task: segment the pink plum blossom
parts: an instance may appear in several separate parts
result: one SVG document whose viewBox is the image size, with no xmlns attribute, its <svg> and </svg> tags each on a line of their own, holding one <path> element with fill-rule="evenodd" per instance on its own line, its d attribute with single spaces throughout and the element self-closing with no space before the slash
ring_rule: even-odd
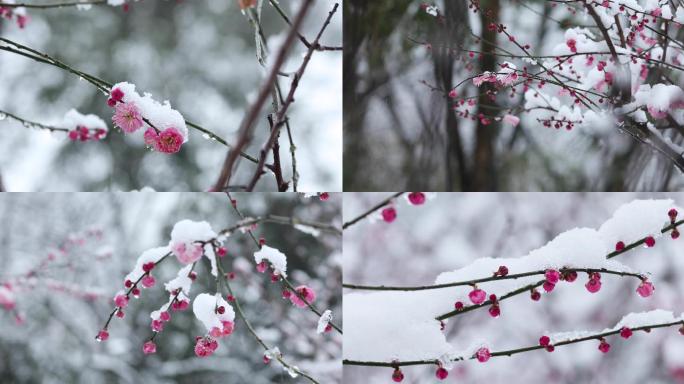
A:
<svg viewBox="0 0 684 384">
<path fill-rule="evenodd" d="M 132 103 L 118 103 L 115 108 L 115 112 L 112 121 L 126 133 L 130 133 L 134 132 L 143 126 L 143 118 L 137 106 Z"/>
<path fill-rule="evenodd" d="M 188 264 L 193 263 L 200 259 L 203 253 L 203 248 L 200 244 L 181 242 L 172 245 L 172 253 L 177 257 L 180 262 L 184 264 Z"/>
<path fill-rule="evenodd" d="M 175 153 L 179 151 L 184 139 L 183 135 L 174 127 L 170 127 L 160 132 L 158 142 L 156 148 L 159 152 L 166 153 Z"/>
<path fill-rule="evenodd" d="M 648 297 L 652 295 L 654 291 L 654 288 L 653 284 L 648 281 L 643 281 L 638 287 L 636 291 L 642 297 Z"/>
<path fill-rule="evenodd" d="M 311 288 L 305 285 L 301 285 L 295 288 L 296 291 L 299 295 L 294 294 L 290 296 L 290 301 L 296 306 L 302 308 L 307 307 L 307 303 L 311 303 L 315 300 L 316 296 L 315 291 Z M 299 297 L 301 295 L 306 301 L 306 302 Z"/>
</svg>

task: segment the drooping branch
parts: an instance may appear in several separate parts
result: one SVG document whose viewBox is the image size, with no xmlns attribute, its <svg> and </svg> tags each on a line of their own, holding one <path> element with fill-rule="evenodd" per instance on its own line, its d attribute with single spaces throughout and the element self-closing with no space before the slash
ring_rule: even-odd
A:
<svg viewBox="0 0 684 384">
<path fill-rule="evenodd" d="M 246 326 L 249 333 L 265 351 L 271 351 L 274 349 L 266 343 L 256 332 L 250 321 L 245 314 L 240 303 L 240 300 L 233 290 L 230 284 L 227 276 L 222 265 L 221 260 L 217 260 L 217 267 L 220 274 L 223 278 L 221 281 L 225 286 L 229 294 L 233 298 L 233 302 L 238 316 L 242 319 Z M 279 353 L 273 356 L 283 367 L 296 373 L 306 378 L 311 382 L 316 384 L 320 383 L 310 375 L 302 371 L 298 368 L 287 362 Z"/>
<path fill-rule="evenodd" d="M 280 276 L 280 280 L 291 293 L 295 295 L 304 303 L 305 303 L 309 310 L 315 314 L 320 318 L 323 313 L 320 311 L 307 300 L 305 296 L 296 289 L 286 276 Z M 230 193 L 226 192 L 226 194 L 231 202 L 231 206 L 238 216 L 243 220 L 245 220 L 245 217 L 241 211 L 237 208 L 237 204 L 232 203 L 234 201 Z M 250 237 L 255 245 L 256 249 L 261 249 L 261 245 L 252 232 L 251 229 L 247 229 L 247 232 Z M 331 321 L 329 323 L 331 327 L 337 331 L 338 333 L 343 334 L 342 329 Z"/>
<path fill-rule="evenodd" d="M 144 278 L 149 275 L 149 272 L 145 272 L 125 291 L 124 296 L 129 300 L 131 294 L 134 289 L 138 289 L 138 285 L 142 280 Z M 108 328 L 114 315 L 123 308 L 119 306 L 115 306 L 109 315 L 104 325 L 101 329 L 106 331 Z M 171 255 L 171 252 L 168 252 L 162 257 L 157 261 L 153 263 L 156 266 L 163 262 L 167 257 Z M 100 336 L 98 335 L 96 339 Z"/>
</svg>

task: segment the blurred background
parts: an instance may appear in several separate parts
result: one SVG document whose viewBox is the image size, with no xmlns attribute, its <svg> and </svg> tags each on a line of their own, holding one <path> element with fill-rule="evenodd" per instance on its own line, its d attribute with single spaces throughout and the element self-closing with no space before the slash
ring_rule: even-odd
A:
<svg viewBox="0 0 684 384">
<path fill-rule="evenodd" d="M 684 204 L 684 194 L 620 193 L 480 193 L 441 193 L 421 207 L 397 203 L 397 219 L 392 223 L 363 221 L 344 230 L 344 282 L 373 285 L 431 285 L 439 273 L 462 267 L 481 257 L 506 258 L 523 256 L 544 245 L 562 232 L 578 227 L 598 228 L 621 205 L 638 198 L 669 198 L 679 205 Z M 534 345 L 541 334 L 578 330 L 598 331 L 614 326 L 626 314 L 659 308 L 673 312 L 678 317 L 684 310 L 684 243 L 664 237 L 650 250 L 639 248 L 619 257 L 619 261 L 635 270 L 651 272 L 656 294 L 646 300 L 635 294 L 635 281 L 604 275 L 602 288 L 597 294 L 589 295 L 582 283 L 564 285 L 536 303 L 525 293 L 501 303 L 502 316 L 494 320 L 484 309 L 451 319 L 446 328 L 446 339 L 458 349 L 484 338 L 492 351 Z M 555 348 L 555 352 L 535 351 L 510 357 L 493 358 L 485 364 L 471 361 L 457 363 L 446 381 L 464 383 L 626 383 L 684 383 L 684 340 L 675 327 L 654 330 L 649 334 L 637 333 L 627 341 L 617 337 L 610 337 L 611 352 L 603 356 L 592 341 Z M 352 219 L 389 195 L 384 193 L 344 193 L 344 222 Z M 391 383 L 392 369 L 344 366 L 345 382 Z M 406 378 L 403 383 L 436 382 L 433 366 L 402 367 Z"/>
<path fill-rule="evenodd" d="M 275 363 L 263 364 L 261 349 L 238 317 L 233 335 L 220 341 L 218 350 L 212 357 L 198 358 L 193 351 L 196 336 L 206 334 L 206 329 L 194 316 L 191 310 L 173 313 L 171 321 L 156 338 L 157 354 L 144 356 L 141 346 L 151 334 L 149 314 L 169 299 L 161 284 L 176 276 L 180 265 L 173 259 L 155 268 L 156 286 L 142 291 L 141 299 L 131 300 L 124 319 L 114 318 L 109 328 L 110 339 L 100 344 L 94 340 L 113 307 L 112 297 L 122 286 L 123 278 L 133 267 L 138 256 L 147 249 L 168 244 L 173 224 L 182 219 L 207 220 L 215 231 L 234 225 L 239 220 L 224 194 L 131 193 L 84 194 L 0 194 L 0 215 L 3 219 L 0 234 L 0 286 L 11 284 L 17 306 L 13 311 L 0 306 L 0 382 L 7 383 L 290 383 L 306 381 L 292 378 Z M 318 317 L 307 310 L 296 308 L 281 298 L 280 284 L 271 284 L 268 276 L 257 273 L 254 268 L 254 245 L 247 235 L 237 233 L 227 239 L 228 256 L 223 259 L 224 270 L 236 272 L 237 276 L 231 285 L 258 334 L 269 344 L 279 346 L 286 359 L 323 383 L 341 383 L 341 338 L 334 332 L 321 335 L 316 333 Z M 308 284 L 318 293 L 314 304 L 321 310 L 331 309 L 334 315 L 341 313 L 341 241 L 340 236 L 322 233 L 317 238 L 282 224 L 262 224 L 255 233 L 288 256 L 288 271 L 293 284 Z M 294 194 L 233 194 L 245 216 L 274 214 L 339 225 L 341 196 L 333 193 L 327 202 Z M 215 293 L 215 283 L 205 262 L 197 266 L 198 277 L 192 288 L 191 298 L 202 292 Z M 342 320 L 337 315 L 334 322 L 341 326 Z"/>
<path fill-rule="evenodd" d="M 247 107 L 256 96 L 265 72 L 257 61 L 253 27 L 241 12 L 237 1 L 191 0 L 151 1 L 131 2 L 127 13 L 121 7 L 97 6 L 84 12 L 71 7 L 60 9 L 28 9 L 29 22 L 21 30 L 14 21 L 0 20 L 0 35 L 53 56 L 80 70 L 113 83 L 127 81 L 135 84 L 139 93 L 150 92 L 157 101 L 167 100 L 189 120 L 213 132 L 230 143 L 235 141 L 237 130 Z M 148 186 L 160 191 L 205 191 L 216 182 L 227 148 L 203 137 L 202 133 L 190 128 L 190 140 L 177 155 L 167 155 L 145 151 L 141 132 L 126 136 L 113 130 L 103 142 L 72 143 L 62 134 L 28 129 L 8 118 L 0 122 L 0 174 L 8 191 L 71 191 L 132 190 Z M 341 52 L 315 52 L 299 87 L 289 115 L 293 132 L 302 191 L 342 191 Z M 106 98 L 90 84 L 59 69 L 4 51 L 0 55 L 0 109 L 38 123 L 58 124 L 69 109 L 74 108 L 85 114 L 94 113 L 111 125 L 113 111 L 106 104 Z M 277 48 L 288 31 L 287 26 L 267 0 L 263 7 L 263 27 L 271 48 Z M 315 1 L 301 32 L 312 41 L 335 2 Z M 255 129 L 256 135 L 246 152 L 256 156 L 269 131 L 265 110 Z M 341 46 L 341 11 L 336 14 L 322 39 L 323 44 Z M 282 71 L 294 72 L 300 64 L 306 48 L 298 41 Z M 243 160 L 234 181 L 235 185 L 244 185 L 253 172 L 254 164 Z M 286 179 L 291 177 L 289 142 L 283 133 L 281 153 Z M 292 17 L 301 4 L 300 0 L 281 2 L 281 7 Z M 265 177 L 256 187 L 261 190 L 275 190 L 274 177 Z M 289 89 L 289 78 L 280 78 L 285 93 Z M 35 0 L 34 4 L 50 2 Z"/>
<path fill-rule="evenodd" d="M 684 178 L 669 162 L 606 122 L 607 127 L 593 126 L 587 129 L 559 130 L 546 128 L 526 113 L 519 114 L 522 122 L 515 128 L 496 122 L 486 126 L 466 118 L 457 117 L 445 96 L 448 91 L 436 91 L 430 87 L 449 90 L 465 79 L 488 70 L 496 72 L 500 58 L 448 54 L 443 47 L 487 52 L 490 41 L 516 55 L 520 50 L 504 36 L 483 27 L 482 13 L 473 14 L 466 1 L 432 0 L 347 0 L 344 9 L 344 191 L 388 191 L 411 190 L 444 191 L 646 191 L 682 190 Z M 581 10 L 570 12 L 565 6 L 546 0 L 479 0 L 480 4 L 518 40 L 530 44 L 534 55 L 549 54 L 552 47 L 564 41 L 564 30 L 573 26 L 581 26 L 597 32 L 591 19 Z M 524 107 L 519 88 L 516 97 L 509 97 L 511 92 L 501 92 L 491 99 L 472 85 L 459 88 L 459 97 L 472 96 L 478 109 L 498 115 L 501 110 Z M 422 3 L 437 5 L 445 21 L 439 22 L 420 7 Z M 681 70 L 669 74 L 674 84 L 684 85 Z M 667 134 L 680 145 L 684 137 Z M 511 59 L 521 70 L 523 62 Z M 684 28 L 679 30 L 679 41 L 684 37 Z"/>
</svg>

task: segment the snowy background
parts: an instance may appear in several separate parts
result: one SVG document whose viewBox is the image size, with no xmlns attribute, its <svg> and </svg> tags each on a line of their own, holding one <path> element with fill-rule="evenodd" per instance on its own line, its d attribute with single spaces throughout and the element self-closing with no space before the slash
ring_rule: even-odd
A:
<svg viewBox="0 0 684 384">
<path fill-rule="evenodd" d="M 435 4 L 443 14 L 447 0 L 424 1 L 420 0 L 348 0 L 345 5 L 344 138 L 345 153 L 344 188 L 348 191 L 387 191 L 410 190 L 446 191 L 470 190 L 460 178 L 456 164 L 449 169 L 445 161 L 454 125 L 446 123 L 446 104 L 443 94 L 433 91 L 421 82 L 439 87 L 438 56 L 418 42 L 431 42 L 436 47 L 444 40 L 456 47 L 483 51 L 473 35 L 481 36 L 483 29 L 479 17 L 470 11 L 453 15 L 462 30 L 447 34 L 435 18 L 420 8 L 421 4 Z M 468 119 L 458 119 L 458 129 L 461 135 L 466 171 L 477 172 L 493 182 L 481 191 L 646 191 L 681 190 L 684 179 L 669 162 L 615 129 L 608 118 L 585 129 L 561 130 L 544 128 L 531 114 L 521 113 L 521 124 L 514 128 L 496 123 L 487 127 L 492 136 L 478 140 L 477 125 Z M 581 9 L 573 15 L 561 4 L 545 0 L 501 1 L 481 1 L 484 7 L 499 3 L 502 23 L 517 40 L 531 45 L 533 54 L 554 56 L 552 48 L 565 42 L 564 33 L 569 26 L 594 26 L 593 20 Z M 457 56 L 449 62 L 453 72 L 452 86 L 474 76 L 481 59 L 464 60 Z M 477 142 L 492 145 L 494 161 L 491 169 L 473 169 Z M 502 35 L 497 35 L 497 44 L 508 52 L 519 54 L 519 50 Z M 523 105 L 519 97 L 509 99 L 507 91 L 502 93 L 499 103 L 505 106 Z M 472 86 L 459 87 L 459 95 L 475 96 L 479 90 Z M 677 71 L 670 76 L 674 84 L 684 88 L 684 77 Z M 638 4 L 653 4 L 657 1 L 637 0 Z M 520 70 L 523 64 L 520 60 L 513 60 Z M 680 29 L 678 40 L 682 39 L 684 29 Z"/>
<path fill-rule="evenodd" d="M 397 220 L 392 223 L 365 220 L 347 229 L 344 238 L 344 282 L 374 285 L 430 285 L 440 273 L 463 267 L 481 257 L 506 258 L 522 256 L 544 245 L 561 233 L 577 227 L 597 228 L 611 217 L 618 207 L 637 198 L 668 198 L 680 205 L 684 203 L 684 194 L 558 194 L 485 194 L 450 194 L 442 193 L 422 206 L 413 206 L 403 203 L 397 204 Z M 614 259 L 638 271 L 648 272 L 656 290 L 654 295 L 645 300 L 634 292 L 637 283 L 632 279 L 603 275 L 602 288 L 597 294 L 589 294 L 584 287 L 586 274 L 572 284 L 563 283 L 538 302 L 531 301 L 528 293 L 501 302 L 502 316 L 492 319 L 485 308 L 456 317 L 448 323 L 446 338 L 453 346 L 466 348 L 468 344 L 482 340 L 493 350 L 509 349 L 537 344 L 538 337 L 546 333 L 580 330 L 599 331 L 615 325 L 625 314 L 659 308 L 671 311 L 678 317 L 684 310 L 684 272 L 683 243 L 666 235 L 658 239 L 654 248 L 633 250 Z M 597 341 L 558 347 L 553 353 L 537 351 L 506 357 L 493 358 L 484 364 L 473 361 L 457 363 L 446 381 L 466 383 L 508 383 L 514 376 L 517 383 L 684 383 L 684 340 L 675 327 L 654 330 L 649 334 L 637 333 L 627 341 L 615 336 L 609 339 L 613 349 L 605 356 L 597 350 Z M 389 195 L 385 193 L 344 194 L 344 217 L 347 222 Z M 346 382 L 391 382 L 392 369 L 344 366 Z M 434 366 L 402 367 L 405 377 L 404 383 L 436 382 Z M 345 352 L 359 347 L 346 344 Z"/>
<path fill-rule="evenodd" d="M 23 31 L 12 21 L 0 21 L 0 35 L 54 56 L 76 68 L 113 83 L 127 81 L 136 84 L 139 91 L 150 92 L 158 100 L 167 100 L 188 119 L 210 130 L 231 143 L 247 107 L 257 94 L 264 72 L 256 60 L 253 28 L 241 13 L 236 1 L 189 0 L 185 1 L 146 1 L 132 4 L 127 14 L 121 7 L 95 6 L 86 12 L 72 8 L 28 11 L 30 20 Z M 225 146 L 204 139 L 200 132 L 191 129 L 190 140 L 177 155 L 168 155 L 146 151 L 140 134 L 126 136 L 113 130 L 104 142 L 71 143 L 64 134 L 25 129 L 19 123 L 6 119 L 0 122 L 0 172 L 6 188 L 11 191 L 73 191 L 130 190 L 148 186 L 160 191 L 205 191 L 216 181 L 226 152 Z M 296 142 L 301 191 L 341 191 L 342 175 L 341 55 L 340 51 L 315 53 L 300 85 L 289 116 Z M 58 124 L 69 109 L 76 108 L 83 113 L 95 113 L 111 125 L 112 110 L 106 105 L 106 98 L 91 85 L 59 69 L 4 51 L 0 55 L 0 109 L 39 123 Z M 276 50 L 287 31 L 286 25 L 271 6 L 264 4 L 264 28 L 272 50 Z M 317 34 L 334 1 L 316 1 L 301 32 L 311 40 Z M 341 10 L 333 19 L 322 40 L 326 45 L 341 45 Z M 253 145 L 245 151 L 256 156 L 268 130 L 266 118 L 258 121 Z M 282 69 L 287 72 L 295 72 L 306 49 L 297 42 L 295 51 Z M 253 164 L 243 160 L 234 183 L 241 186 L 253 172 Z M 290 176 L 289 146 L 284 135 L 281 155 L 288 180 Z M 282 7 L 293 17 L 301 1 L 282 1 Z M 266 177 L 256 188 L 272 191 L 276 187 L 272 177 Z M 289 88 L 289 79 L 280 79 L 286 93 Z"/>
<path fill-rule="evenodd" d="M 151 334 L 149 314 L 169 299 L 160 284 L 175 277 L 180 265 L 174 260 L 155 269 L 157 286 L 143 291 L 141 298 L 130 303 L 123 320 L 115 317 L 109 329 L 110 339 L 98 344 L 94 338 L 113 307 L 112 297 L 121 287 L 124 276 L 133 269 L 136 259 L 145 249 L 168 244 L 171 227 L 181 219 L 206 220 L 217 230 L 234 225 L 238 220 L 224 194 L 185 194 L 163 193 L 111 194 L 1 194 L 0 215 L 3 219 L 0 237 L 0 284 L 15 282 L 17 310 L 25 320 L 22 325 L 16 325 L 12 313 L 0 307 L 0 382 L 12 383 L 290 383 L 303 381 L 291 379 L 276 363 L 263 364 L 261 349 L 247 332 L 243 321 L 236 319 L 235 333 L 221 341 L 214 356 L 200 359 L 193 352 L 195 336 L 205 334 L 206 330 L 190 311 L 174 313 L 171 321 L 156 339 L 157 354 L 146 356 L 142 355 L 142 344 Z M 236 271 L 238 276 L 231 284 L 258 333 L 267 343 L 279 346 L 286 359 L 325 383 L 341 382 L 341 338 L 336 333 L 316 334 L 317 317 L 308 310 L 296 308 L 281 298 L 280 285 L 271 284 L 268 276 L 254 272 L 253 245 L 246 235 L 235 234 L 226 241 L 228 255 L 223 261 L 224 269 Z M 255 232 L 288 255 L 288 273 L 293 282 L 310 285 L 318 294 L 315 304 L 321 311 L 329 307 L 335 315 L 341 313 L 341 241 L 339 236 L 323 234 L 316 238 L 287 226 L 266 223 Z M 278 214 L 339 225 L 341 196 L 335 195 L 325 202 L 298 194 L 234 194 L 244 215 Z M 215 283 L 203 261 L 197 265 L 198 277 L 192 288 L 191 298 L 202 292 L 215 292 Z M 86 236 L 86 230 L 102 229 L 102 237 Z M 57 257 L 38 269 L 51 252 Z M 32 279 L 23 278 L 31 269 L 39 271 Z M 63 256 L 55 250 L 65 244 L 67 251 Z M 17 277 L 29 285 L 16 285 Z M 335 323 L 341 325 L 341 316 L 336 316 Z"/>
</svg>

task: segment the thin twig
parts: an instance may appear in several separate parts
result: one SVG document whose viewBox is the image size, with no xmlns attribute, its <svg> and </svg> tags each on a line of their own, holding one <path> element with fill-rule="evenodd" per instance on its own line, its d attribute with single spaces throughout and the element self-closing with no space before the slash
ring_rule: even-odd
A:
<svg viewBox="0 0 684 384">
<path fill-rule="evenodd" d="M 339 6 L 336 2 L 314 40 L 313 46 L 309 47 L 301 65 L 294 75 L 292 80 L 290 89 L 288 95 L 277 114 L 276 122 L 267 141 L 262 147 L 260 159 L 256 169 L 248 186 L 247 191 L 252 191 L 262 174 L 262 170 L 266 161 L 266 157 L 268 153 L 274 145 L 278 137 L 281 127 L 286 121 L 286 114 L 289 108 L 294 101 L 294 94 L 315 50 L 314 48 L 318 43 L 327 27 L 330 23 Z"/>
<path fill-rule="evenodd" d="M 234 147 L 229 150 L 226 157 L 218 179 L 213 188 L 216 191 L 223 191 L 230 181 L 234 167 L 238 159 L 238 154 L 248 145 L 251 140 L 254 125 L 265 102 L 271 92 L 272 87 L 280 69 L 284 63 L 296 37 L 297 31 L 301 26 L 309 9 L 313 3 L 313 0 L 305 0 L 302 5 L 295 19 L 294 25 L 289 32 L 278 53 L 270 71 L 261 87 L 256 99 L 248 111 L 242 122 L 238 131 L 238 140 Z M 262 172 L 263 166 L 259 160 L 258 172 Z"/>
<path fill-rule="evenodd" d="M 362 290 L 383 291 L 417 291 L 441 289 L 459 286 L 471 286 L 482 283 L 503 280 L 516 279 L 546 274 L 546 270 L 536 270 L 534 271 L 526 272 L 501 276 L 497 275 L 488 277 L 456 282 L 440 284 L 419 286 L 386 286 L 384 285 L 376 286 L 349 284 L 343 284 L 343 288 Z M 629 276 L 641 279 L 646 278 L 643 274 L 610 270 L 605 268 L 562 268 L 558 271 L 563 274 L 570 272 L 579 272 L 592 273 L 596 272 L 624 276 Z"/>
<path fill-rule="evenodd" d="M 43 124 L 27 120 L 16 115 L 6 111 L 0 110 L 0 115 L 10 118 L 21 123 L 25 127 L 33 127 L 38 128 L 52 132 L 58 131 L 59 132 L 68 132 L 69 130 L 65 128 L 56 127 Z M 1 117 L 0 120 L 4 120 Z"/>
<path fill-rule="evenodd" d="M 406 192 L 398 192 L 385 199 L 368 210 L 355 218 L 343 224 L 343 230 L 355 224 L 369 215 L 391 203 L 391 202 Z"/>
</svg>

